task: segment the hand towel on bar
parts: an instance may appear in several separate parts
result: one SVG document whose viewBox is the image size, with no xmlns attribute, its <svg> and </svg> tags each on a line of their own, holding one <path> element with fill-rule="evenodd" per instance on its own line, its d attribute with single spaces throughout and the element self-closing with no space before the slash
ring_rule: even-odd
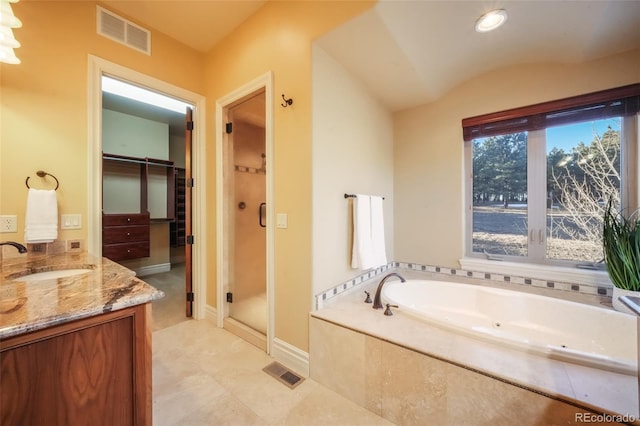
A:
<svg viewBox="0 0 640 426">
<path fill-rule="evenodd" d="M 370 196 L 357 194 L 353 201 L 353 235 L 352 258 L 351 266 L 355 269 L 368 269 L 373 262 L 372 253 L 370 249 L 370 231 L 371 227 Z"/>
<path fill-rule="evenodd" d="M 384 230 L 382 208 L 382 198 L 357 194 L 353 204 L 353 238 L 352 259 L 351 266 L 355 269 L 369 269 L 386 264 L 386 254 L 384 238 Z"/>
<path fill-rule="evenodd" d="M 383 213 L 383 198 L 379 196 L 371 196 L 370 204 L 371 212 L 371 245 L 373 253 L 374 267 L 385 265 L 387 263 Z"/>
<path fill-rule="evenodd" d="M 56 190 L 40 190 L 31 188 L 28 192 L 25 225 L 25 243 L 43 243 L 52 242 L 58 237 L 58 210 L 56 194 Z"/>
</svg>

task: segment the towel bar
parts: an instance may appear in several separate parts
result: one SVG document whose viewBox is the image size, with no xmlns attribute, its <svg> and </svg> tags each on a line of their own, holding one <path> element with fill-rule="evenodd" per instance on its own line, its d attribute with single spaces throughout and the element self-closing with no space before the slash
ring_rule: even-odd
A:
<svg viewBox="0 0 640 426">
<path fill-rule="evenodd" d="M 350 198 L 357 198 L 357 195 L 355 194 L 349 194 L 345 193 L 344 196 L 345 199 Z M 386 197 L 382 197 L 383 201 L 385 198 Z"/>
</svg>

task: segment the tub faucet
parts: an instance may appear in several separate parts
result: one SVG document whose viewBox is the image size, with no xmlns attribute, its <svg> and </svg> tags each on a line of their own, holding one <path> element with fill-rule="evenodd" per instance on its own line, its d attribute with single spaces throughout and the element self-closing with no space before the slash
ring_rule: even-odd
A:
<svg viewBox="0 0 640 426">
<path fill-rule="evenodd" d="M 394 276 L 399 278 L 401 282 L 405 282 L 406 281 L 403 277 L 398 274 L 394 272 L 387 275 L 382 279 L 378 285 L 374 299 L 373 305 L 373 309 L 382 309 L 383 307 L 381 300 L 381 291 L 384 284 L 389 278 Z"/>
<path fill-rule="evenodd" d="M 27 253 L 27 248 L 23 245 L 16 242 L 10 241 L 5 241 L 7 242 L 2 242 L 1 241 L 0 246 L 5 245 L 9 245 L 13 246 L 17 249 L 19 253 Z"/>
</svg>

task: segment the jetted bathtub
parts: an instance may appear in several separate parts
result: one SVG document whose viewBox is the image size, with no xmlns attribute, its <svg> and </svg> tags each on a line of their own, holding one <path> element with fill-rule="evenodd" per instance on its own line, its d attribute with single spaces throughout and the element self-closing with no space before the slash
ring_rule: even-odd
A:
<svg viewBox="0 0 640 426">
<path fill-rule="evenodd" d="M 637 317 L 608 309 L 554 298 L 507 290 L 475 285 L 426 280 L 407 280 L 406 282 L 388 281 L 383 289 L 383 300 L 387 303 L 398 305 L 401 311 L 433 324 L 467 335 L 555 359 L 632 375 L 637 375 Z"/>
</svg>

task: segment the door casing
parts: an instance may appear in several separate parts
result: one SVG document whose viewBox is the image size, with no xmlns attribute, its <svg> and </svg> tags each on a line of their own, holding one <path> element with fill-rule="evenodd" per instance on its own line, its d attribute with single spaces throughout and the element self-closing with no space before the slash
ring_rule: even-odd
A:
<svg viewBox="0 0 640 426">
<path fill-rule="evenodd" d="M 87 252 L 94 254 L 102 254 L 102 231 L 101 226 L 102 204 L 102 92 L 101 81 L 102 75 L 109 75 L 165 94 L 177 98 L 194 105 L 193 120 L 196 126 L 193 131 L 192 162 L 192 173 L 195 183 L 192 194 L 192 223 L 194 239 L 192 263 L 193 290 L 195 297 L 192 316 L 196 319 L 204 319 L 206 311 L 206 278 L 207 274 L 206 251 L 206 175 L 205 134 L 206 100 L 203 96 L 117 64 L 92 55 L 88 55 L 87 120 L 88 135 L 87 158 L 88 203 L 87 208 Z"/>
</svg>

